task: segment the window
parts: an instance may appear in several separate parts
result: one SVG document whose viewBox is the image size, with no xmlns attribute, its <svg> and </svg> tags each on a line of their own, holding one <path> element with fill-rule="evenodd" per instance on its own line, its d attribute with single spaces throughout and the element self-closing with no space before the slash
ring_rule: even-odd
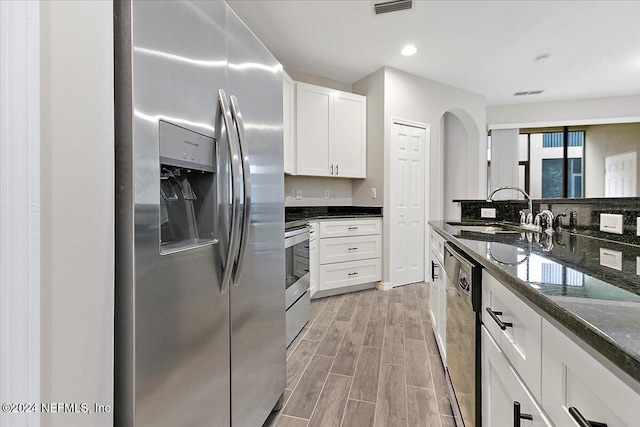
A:
<svg viewBox="0 0 640 427">
<path fill-rule="evenodd" d="M 584 198 L 584 150 L 585 132 L 581 130 L 570 130 L 566 128 L 562 131 L 544 132 L 526 132 L 520 134 L 520 154 L 519 165 L 522 185 L 524 180 L 524 187 L 533 198 Z M 523 156 L 525 141 L 528 147 L 527 157 Z"/>
</svg>

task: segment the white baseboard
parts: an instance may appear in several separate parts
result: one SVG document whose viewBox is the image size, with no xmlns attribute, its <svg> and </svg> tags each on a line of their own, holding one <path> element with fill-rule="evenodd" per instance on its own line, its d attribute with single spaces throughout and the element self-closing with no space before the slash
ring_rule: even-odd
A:
<svg viewBox="0 0 640 427">
<path fill-rule="evenodd" d="M 393 288 L 394 287 L 391 283 L 387 282 L 385 282 L 379 281 L 376 287 L 378 289 L 387 291 Z"/>
</svg>

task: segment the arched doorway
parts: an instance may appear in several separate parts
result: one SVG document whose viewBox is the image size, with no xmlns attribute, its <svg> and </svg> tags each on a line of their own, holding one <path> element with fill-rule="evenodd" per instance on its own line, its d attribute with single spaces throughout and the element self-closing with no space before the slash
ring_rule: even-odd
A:
<svg viewBox="0 0 640 427">
<path fill-rule="evenodd" d="M 451 201 L 455 199 L 467 199 L 484 197 L 483 191 L 487 190 L 482 183 L 486 181 L 486 167 L 482 169 L 481 165 L 486 164 L 486 143 L 483 151 L 479 145 L 481 143 L 479 130 L 474 120 L 467 111 L 457 108 L 446 111 L 441 118 L 440 146 L 442 147 L 442 186 L 441 190 L 442 198 L 442 210 L 443 218 L 448 219 L 460 218 L 460 205 Z"/>
</svg>

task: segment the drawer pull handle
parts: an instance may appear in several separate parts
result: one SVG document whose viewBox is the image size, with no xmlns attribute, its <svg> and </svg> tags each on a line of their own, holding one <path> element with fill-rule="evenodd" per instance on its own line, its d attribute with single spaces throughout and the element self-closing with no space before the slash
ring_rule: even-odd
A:
<svg viewBox="0 0 640 427">
<path fill-rule="evenodd" d="M 576 422 L 580 427 L 607 427 L 607 424 L 599 422 L 587 420 L 580 412 L 577 408 L 573 407 L 569 407 L 569 413 Z"/>
<path fill-rule="evenodd" d="M 525 413 L 521 413 L 521 405 L 518 401 L 514 401 L 513 406 L 513 423 L 514 427 L 520 427 L 521 425 L 520 421 L 523 419 L 526 420 L 533 421 L 533 416 L 530 414 Z"/>
<path fill-rule="evenodd" d="M 351 272 L 353 273 L 348 273 L 348 276 L 358 275 L 358 272 Z"/>
<path fill-rule="evenodd" d="M 353 227 L 348 227 L 348 230 L 356 230 L 359 228 L 356 226 L 351 226 Z"/>
<path fill-rule="evenodd" d="M 358 247 L 352 247 L 348 248 L 349 251 L 356 250 L 358 250 Z"/>
<path fill-rule="evenodd" d="M 438 265 L 433 261 L 431 261 L 431 269 L 432 281 L 434 281 L 439 278 L 437 274 L 435 272 L 436 267 L 438 267 Z"/>
<path fill-rule="evenodd" d="M 507 329 L 507 327 L 513 327 L 513 324 L 509 322 L 503 322 L 498 316 L 504 314 L 500 311 L 494 311 L 490 308 L 486 306 L 486 310 L 493 319 L 503 331 Z"/>
</svg>

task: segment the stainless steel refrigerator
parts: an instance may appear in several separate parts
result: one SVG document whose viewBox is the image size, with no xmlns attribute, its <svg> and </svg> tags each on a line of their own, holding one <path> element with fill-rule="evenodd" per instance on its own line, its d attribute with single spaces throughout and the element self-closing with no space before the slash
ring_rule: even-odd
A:
<svg viewBox="0 0 640 427">
<path fill-rule="evenodd" d="M 285 390 L 284 215 L 282 125 L 282 66 L 223 1 L 152 1 L 115 2 L 116 158 L 116 248 L 115 422 L 117 426 L 261 426 Z"/>
</svg>

